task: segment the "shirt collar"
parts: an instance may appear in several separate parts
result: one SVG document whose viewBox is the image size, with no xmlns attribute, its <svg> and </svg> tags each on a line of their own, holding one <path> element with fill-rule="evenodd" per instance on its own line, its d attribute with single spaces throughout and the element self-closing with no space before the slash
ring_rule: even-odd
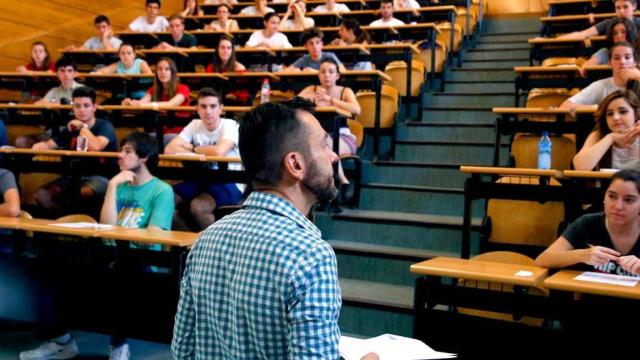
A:
<svg viewBox="0 0 640 360">
<path fill-rule="evenodd" d="M 248 207 L 252 207 L 261 208 L 284 216 L 294 221 L 299 226 L 312 232 L 319 237 L 321 237 L 321 233 L 319 229 L 296 208 L 288 201 L 276 195 L 264 192 L 253 191 L 243 204 L 243 208 Z"/>
</svg>

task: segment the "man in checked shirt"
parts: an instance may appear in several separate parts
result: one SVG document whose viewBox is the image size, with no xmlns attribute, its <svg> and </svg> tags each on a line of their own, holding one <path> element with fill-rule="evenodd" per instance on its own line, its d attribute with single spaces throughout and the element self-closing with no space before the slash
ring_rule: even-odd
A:
<svg viewBox="0 0 640 360">
<path fill-rule="evenodd" d="M 312 103 L 298 97 L 287 102 L 262 104 L 244 116 L 240 126 L 239 146 L 244 167 L 256 190 L 247 198 L 240 210 L 220 220 L 203 232 L 190 253 L 181 286 L 180 300 L 176 317 L 172 347 L 173 357 L 179 359 L 338 359 L 339 328 L 337 324 L 341 305 L 341 294 L 338 282 L 335 254 L 318 229 L 306 216 L 316 202 L 334 198 L 337 191 L 334 184 L 332 164 L 339 160 L 327 143 L 327 134 L 310 112 Z"/>
</svg>

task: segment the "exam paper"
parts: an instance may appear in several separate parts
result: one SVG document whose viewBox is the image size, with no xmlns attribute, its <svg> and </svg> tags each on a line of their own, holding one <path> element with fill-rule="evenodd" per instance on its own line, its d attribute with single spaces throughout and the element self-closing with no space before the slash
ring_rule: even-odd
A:
<svg viewBox="0 0 640 360">
<path fill-rule="evenodd" d="M 82 229 L 108 230 L 114 228 L 114 226 L 109 224 L 104 224 L 85 222 L 72 222 L 68 223 L 53 223 L 48 225 L 63 227 L 67 228 Z"/>
<path fill-rule="evenodd" d="M 636 285 L 640 279 L 634 277 L 618 275 L 602 273 L 592 272 L 585 272 L 573 278 L 576 280 L 592 282 L 632 287 Z"/>
<path fill-rule="evenodd" d="M 456 354 L 447 353 L 435 351 L 423 342 L 419 340 L 390 334 L 385 334 L 369 339 L 360 339 L 344 336 L 341 337 L 339 345 L 340 355 L 347 360 L 359 360 L 365 355 L 371 352 L 375 352 L 379 356 L 380 360 L 408 360 L 431 359 L 448 359 L 455 358 Z"/>
</svg>

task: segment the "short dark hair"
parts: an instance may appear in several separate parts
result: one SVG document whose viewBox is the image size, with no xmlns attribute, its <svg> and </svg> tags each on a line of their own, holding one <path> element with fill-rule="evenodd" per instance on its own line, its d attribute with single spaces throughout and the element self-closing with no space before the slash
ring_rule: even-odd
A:
<svg viewBox="0 0 640 360">
<path fill-rule="evenodd" d="M 97 25 L 103 22 L 105 22 L 109 25 L 110 25 L 110 21 L 108 17 L 102 14 L 96 16 L 94 20 L 94 25 Z"/>
<path fill-rule="evenodd" d="M 216 8 L 216 13 L 219 8 L 223 7 L 227 8 L 229 12 L 232 12 L 232 6 L 226 3 L 223 3 L 219 4 Z"/>
<path fill-rule="evenodd" d="M 632 53 L 634 61 L 638 61 L 638 56 L 636 48 L 630 43 L 626 41 L 621 41 L 612 45 L 609 50 L 609 59 L 610 61 L 613 57 L 613 50 L 617 47 L 626 47 L 632 50 Z"/>
<path fill-rule="evenodd" d="M 128 144 L 134 148 L 138 157 L 143 158 L 147 158 L 146 165 L 148 169 L 156 169 L 159 159 L 159 148 L 158 143 L 155 137 L 146 133 L 138 131 L 134 131 L 123 138 L 120 142 L 120 148 Z"/>
<path fill-rule="evenodd" d="M 181 14 L 177 13 L 173 14 L 166 20 L 169 22 L 174 21 L 172 20 L 180 19 L 183 24 L 184 24 L 184 18 Z"/>
<path fill-rule="evenodd" d="M 161 1 L 159 0 L 146 0 L 145 5 L 146 6 L 147 6 L 154 3 L 158 5 L 160 8 L 161 6 Z"/>
<path fill-rule="evenodd" d="M 317 27 L 314 27 L 316 26 L 305 29 L 302 33 L 300 38 L 302 44 L 306 44 L 307 41 L 315 37 L 319 37 L 321 41 L 322 40 L 324 35 L 322 31 Z"/>
<path fill-rule="evenodd" d="M 70 66 L 75 70 L 77 70 L 77 68 L 76 64 L 72 58 L 68 56 L 62 56 L 56 61 L 55 65 L 55 69 L 58 70 L 58 69 Z"/>
<path fill-rule="evenodd" d="M 239 133 L 239 147 L 243 165 L 250 180 L 255 184 L 260 184 L 270 186 L 277 186 L 282 179 L 284 172 L 283 159 L 286 154 L 293 151 L 301 152 L 305 157 L 309 157 L 309 145 L 307 141 L 307 127 L 298 119 L 298 110 L 313 111 L 313 102 L 299 97 L 295 97 L 290 100 L 282 102 L 270 102 L 262 104 L 244 114 L 240 124 Z"/>
<path fill-rule="evenodd" d="M 267 22 L 274 16 L 280 16 L 275 12 L 267 12 L 263 17 L 263 22 Z"/>
<path fill-rule="evenodd" d="M 92 103 L 96 104 L 96 92 L 93 88 L 86 86 L 81 86 L 73 90 L 72 95 L 72 99 L 80 97 L 87 97 L 91 99 Z"/>
<path fill-rule="evenodd" d="M 624 181 L 630 181 L 634 183 L 638 192 L 640 192 L 640 173 L 638 170 L 632 169 L 625 169 L 617 172 L 613 175 L 611 179 L 611 183 L 616 180 L 618 179 Z"/>
<path fill-rule="evenodd" d="M 632 3 L 635 5 L 637 5 L 637 0 L 624 0 Z M 619 0 L 611 0 L 615 3 L 615 2 Z"/>
<path fill-rule="evenodd" d="M 390 3 L 393 5 L 393 0 L 381 0 L 380 2 L 381 4 Z"/>
<path fill-rule="evenodd" d="M 204 87 L 199 90 L 197 96 L 197 100 L 198 100 L 205 97 L 216 97 L 218 100 L 219 104 L 222 104 L 222 98 L 219 92 L 218 92 L 212 88 L 208 87 Z"/>
</svg>

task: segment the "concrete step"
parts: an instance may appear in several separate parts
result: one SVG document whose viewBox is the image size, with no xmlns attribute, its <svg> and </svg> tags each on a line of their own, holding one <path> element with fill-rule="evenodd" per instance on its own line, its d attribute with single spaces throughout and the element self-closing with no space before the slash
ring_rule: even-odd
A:
<svg viewBox="0 0 640 360">
<path fill-rule="evenodd" d="M 526 42 L 521 42 L 513 43 L 510 42 L 506 43 L 478 43 L 473 49 L 480 50 L 530 50 L 530 45 Z"/>
<path fill-rule="evenodd" d="M 346 278 L 340 278 L 343 303 L 340 314 L 339 323 L 341 332 L 356 334 L 366 337 L 371 337 L 386 333 L 391 333 L 408 337 L 412 336 L 413 317 L 412 313 L 413 299 L 413 287 L 392 285 Z"/>
<path fill-rule="evenodd" d="M 459 93 L 457 94 L 465 93 L 481 95 L 487 92 L 494 93 L 511 93 L 515 97 L 515 83 L 510 81 L 496 82 L 451 82 L 447 81 L 445 84 L 445 92 L 450 93 Z"/>
<path fill-rule="evenodd" d="M 498 33 L 500 34 L 492 33 L 482 33 L 480 37 L 480 42 L 484 43 L 495 42 L 509 41 L 518 42 L 523 42 L 527 43 L 528 39 L 539 36 L 539 32 L 535 32 L 529 32 L 507 33 Z"/>
<path fill-rule="evenodd" d="M 362 179 L 363 183 L 386 183 L 421 186 L 444 187 L 452 187 L 463 188 L 465 180 L 468 176 L 459 171 L 459 165 L 455 164 L 430 164 L 423 162 L 376 161 L 378 162 L 363 161 L 363 175 Z"/>
<path fill-rule="evenodd" d="M 423 103 L 423 107 L 434 107 L 438 108 L 449 107 L 453 108 L 460 107 L 464 108 L 469 107 L 485 107 L 489 108 L 498 107 L 506 107 L 513 106 L 515 100 L 514 93 L 509 92 L 505 93 L 487 94 L 470 94 L 443 92 L 445 93 L 436 92 L 425 96 Z"/>
<path fill-rule="evenodd" d="M 462 216 L 444 216 L 399 212 L 360 210 L 345 209 L 341 214 L 329 214 L 317 211 L 314 215 L 314 222 L 322 232 L 323 238 L 367 244 L 418 249 L 460 254 L 462 233 Z M 472 253 L 476 254 L 479 236 L 477 231 L 480 225 L 482 213 L 472 221 L 471 245 Z"/>
<path fill-rule="evenodd" d="M 453 160 L 465 165 L 472 165 L 491 166 L 493 159 L 494 145 L 492 141 L 480 142 L 427 141 L 398 141 L 396 144 L 396 154 L 395 159 L 399 161 L 422 161 L 427 162 L 440 163 Z M 500 164 L 506 163 L 508 156 L 508 147 L 506 145 L 502 147 L 500 154 Z"/>
<path fill-rule="evenodd" d="M 362 210 L 376 210 L 431 214 L 442 215 L 458 215 L 463 214 L 464 208 L 464 193 L 462 188 L 444 188 L 410 185 L 382 184 L 383 183 L 366 183 L 362 185 L 359 208 Z M 480 214 L 484 212 L 484 201 L 474 201 L 473 204 L 473 214 Z"/>
<path fill-rule="evenodd" d="M 397 140 L 438 140 L 467 141 L 491 140 L 494 136 L 494 124 L 480 124 L 471 122 L 465 123 L 460 122 L 456 123 L 420 122 L 408 122 L 403 125 L 398 126 L 397 131 Z"/>
<path fill-rule="evenodd" d="M 511 18 L 485 19 L 483 26 L 484 30 L 482 35 L 492 34 L 490 35 L 519 33 L 539 33 L 542 26 L 537 15 L 532 17 L 517 17 Z"/>
<path fill-rule="evenodd" d="M 499 68 L 497 69 L 512 68 L 518 66 L 526 66 L 530 63 L 528 58 L 511 58 L 509 59 L 501 59 L 479 60 L 472 60 L 464 59 L 462 63 L 462 68 L 469 69 L 475 69 L 480 68 L 484 69 L 489 68 Z"/>
<path fill-rule="evenodd" d="M 475 69 L 455 68 L 451 68 L 447 70 L 445 77 L 448 81 L 482 82 L 484 81 L 488 82 L 499 81 L 515 81 L 516 75 L 512 68 L 498 69 Z"/>
<path fill-rule="evenodd" d="M 467 122 L 472 122 L 480 124 L 494 124 L 496 117 L 491 108 L 478 108 L 466 109 L 458 107 L 459 108 L 445 108 L 425 107 L 423 110 L 423 121 L 435 123 L 453 123 L 462 121 Z"/>
<path fill-rule="evenodd" d="M 491 49 L 492 50 L 482 49 L 469 49 L 464 52 L 462 57 L 464 61 L 469 60 L 500 60 L 513 58 L 516 59 L 529 59 L 529 49 L 512 50 L 514 49 L 501 50 Z"/>
</svg>

